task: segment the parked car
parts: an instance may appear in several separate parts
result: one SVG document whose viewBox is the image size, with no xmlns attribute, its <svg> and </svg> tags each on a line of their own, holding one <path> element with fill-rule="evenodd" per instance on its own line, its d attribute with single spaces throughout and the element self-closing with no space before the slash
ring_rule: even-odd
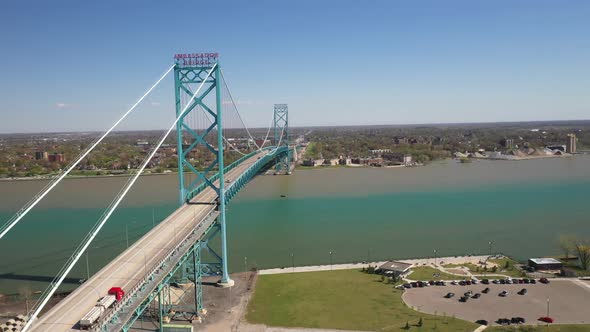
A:
<svg viewBox="0 0 590 332">
<path fill-rule="evenodd" d="M 472 291 L 467 291 L 469 292 L 466 292 L 465 291 L 464 296 L 470 297 L 473 293 Z"/>
<path fill-rule="evenodd" d="M 466 280 L 465 283 L 467 285 L 471 285 L 472 284 L 471 280 Z"/>
<path fill-rule="evenodd" d="M 514 284 L 518 284 L 519 282 L 519 280 L 517 279 L 512 279 L 512 283 Z"/>
<path fill-rule="evenodd" d="M 451 298 L 455 296 L 455 294 L 451 292 L 448 293 L 443 297 L 447 298 Z"/>
<path fill-rule="evenodd" d="M 480 293 L 476 293 L 471 296 L 473 299 L 477 299 L 482 295 Z"/>
<path fill-rule="evenodd" d="M 477 324 L 482 325 L 486 325 L 486 326 L 488 325 L 488 321 L 486 320 L 478 320 L 474 322 Z"/>
<path fill-rule="evenodd" d="M 505 297 L 510 293 L 508 291 L 504 290 L 498 294 L 500 295 L 498 296 Z"/>
<path fill-rule="evenodd" d="M 416 282 L 412 282 L 411 284 L 412 288 L 417 288 L 418 287 L 418 283 Z"/>
<path fill-rule="evenodd" d="M 455 281 L 451 281 L 451 285 L 457 285 L 457 282 Z"/>
<path fill-rule="evenodd" d="M 479 283 L 479 281 L 475 279 L 472 279 L 471 281 L 472 285 L 473 283 L 474 285 Z"/>
<path fill-rule="evenodd" d="M 511 323 L 510 319 L 504 318 L 500 318 L 495 322 L 498 323 L 500 325 L 510 325 Z"/>
<path fill-rule="evenodd" d="M 539 281 L 540 282 L 544 284 L 547 284 L 551 282 L 546 278 L 544 277 L 542 278 L 540 278 Z"/>
<path fill-rule="evenodd" d="M 428 280 L 428 284 L 433 285 L 435 285 L 435 281 L 434 280 L 430 280 L 429 282 Z"/>
<path fill-rule="evenodd" d="M 466 302 L 468 299 L 468 297 L 464 296 L 463 296 L 458 300 L 461 302 Z"/>
<path fill-rule="evenodd" d="M 525 279 L 523 280 L 525 284 L 530 284 L 530 279 Z"/>
<path fill-rule="evenodd" d="M 405 288 L 405 286 L 403 285 L 398 285 L 394 287 L 397 289 L 402 290 L 406 289 Z"/>
<path fill-rule="evenodd" d="M 501 279 L 499 280 L 500 284 L 506 284 L 506 280 L 505 279 Z"/>
<path fill-rule="evenodd" d="M 525 323 L 525 319 L 521 317 L 512 317 L 511 319 L 511 323 L 514 324 L 523 324 Z"/>
<path fill-rule="evenodd" d="M 483 291 L 482 289 L 482 293 L 487 294 L 490 290 L 490 288 L 486 287 Z"/>
<path fill-rule="evenodd" d="M 487 279 L 482 279 L 481 282 L 483 284 L 489 284 L 489 280 Z"/>
<path fill-rule="evenodd" d="M 536 280 L 534 279 L 530 279 L 530 283 L 532 284 L 536 284 Z M 548 281 L 547 282 L 548 284 Z"/>
<path fill-rule="evenodd" d="M 554 321 L 554 319 L 553 318 L 544 316 L 545 317 L 541 317 L 537 320 L 547 323 L 553 323 Z"/>
<path fill-rule="evenodd" d="M 508 284 L 512 284 L 513 283 L 511 279 L 505 279 L 505 283 Z"/>
<path fill-rule="evenodd" d="M 494 284 L 498 284 L 501 282 L 498 280 L 493 280 L 492 283 Z"/>
<path fill-rule="evenodd" d="M 405 283 L 407 284 L 403 284 L 404 289 L 405 288 L 409 288 L 407 289 L 412 288 L 412 285 L 409 283 Z"/>
<path fill-rule="evenodd" d="M 528 290 L 524 288 L 522 289 L 517 293 L 520 295 L 526 295 L 527 291 Z"/>
</svg>

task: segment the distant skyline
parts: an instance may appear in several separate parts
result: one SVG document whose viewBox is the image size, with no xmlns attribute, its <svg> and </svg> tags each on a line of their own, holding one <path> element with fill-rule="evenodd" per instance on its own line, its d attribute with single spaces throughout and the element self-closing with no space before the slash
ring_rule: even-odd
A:
<svg viewBox="0 0 590 332">
<path fill-rule="evenodd" d="M 274 103 L 289 103 L 291 126 L 383 125 L 566 120 L 590 120 L 590 2 L 586 1 L 400 1 L 220 1 L 213 3 L 122 1 L 81 2 L 73 1 L 4 1 L 0 3 L 0 133 L 27 132 L 101 131 L 107 129 L 172 63 L 173 53 L 219 51 L 223 69 L 232 92 L 239 102 L 240 111 L 250 127 L 268 127 Z M 174 119 L 173 84 L 171 75 L 120 130 L 165 129 Z"/>
</svg>

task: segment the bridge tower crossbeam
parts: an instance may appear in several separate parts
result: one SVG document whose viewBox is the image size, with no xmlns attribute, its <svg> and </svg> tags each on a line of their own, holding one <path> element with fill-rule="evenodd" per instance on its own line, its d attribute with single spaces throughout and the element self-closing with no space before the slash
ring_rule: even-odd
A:
<svg viewBox="0 0 590 332">
<path fill-rule="evenodd" d="M 284 146 L 289 147 L 290 142 L 288 116 L 288 104 L 274 104 L 273 127 L 273 145 L 278 148 Z M 291 174 L 291 159 L 292 155 L 288 148 L 287 152 L 281 157 L 277 159 L 275 166 L 275 175 L 283 172 L 286 174 Z"/>
</svg>

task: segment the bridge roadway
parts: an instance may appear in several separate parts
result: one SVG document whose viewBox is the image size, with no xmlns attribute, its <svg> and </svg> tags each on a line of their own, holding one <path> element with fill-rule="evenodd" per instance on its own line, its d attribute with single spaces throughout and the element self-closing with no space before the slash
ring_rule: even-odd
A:
<svg viewBox="0 0 590 332">
<path fill-rule="evenodd" d="M 203 204 L 184 204 L 140 239 L 80 286 L 73 292 L 44 314 L 33 325 L 32 331 L 78 331 L 77 323 L 96 303 L 99 298 L 106 295 L 110 288 L 116 286 L 121 287 L 125 290 L 131 289 L 142 280 L 147 271 L 151 270 L 172 250 L 182 241 L 186 232 L 190 232 L 193 228 L 204 220 L 215 207 L 215 205 Z M 260 157 L 264 155 L 264 152 L 259 152 L 241 163 L 235 168 L 225 174 L 226 182 L 234 180 Z M 193 198 L 190 202 L 215 202 L 217 195 L 213 189 L 207 188 Z M 214 183 L 218 186 L 218 180 Z M 199 238 L 204 235 L 200 233 Z"/>
</svg>

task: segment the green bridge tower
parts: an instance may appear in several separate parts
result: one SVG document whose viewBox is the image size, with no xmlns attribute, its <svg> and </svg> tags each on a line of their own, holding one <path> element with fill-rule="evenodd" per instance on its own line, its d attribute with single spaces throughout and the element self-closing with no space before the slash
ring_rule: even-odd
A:
<svg viewBox="0 0 590 332">
<path fill-rule="evenodd" d="M 283 146 L 287 146 L 287 153 L 282 157 L 277 159 L 275 166 L 275 174 L 284 172 L 287 174 L 291 174 L 291 162 L 292 154 L 289 148 L 290 140 L 288 118 L 288 104 L 274 104 L 273 129 L 273 135 L 274 133 L 273 145 L 277 147 Z"/>
<path fill-rule="evenodd" d="M 203 190 L 203 186 L 212 188 L 217 194 L 217 208 L 219 215 L 213 228 L 200 246 L 207 250 L 212 261 L 190 264 L 182 270 L 182 279 L 187 279 L 186 274 L 193 274 L 200 279 L 201 275 L 222 275 L 218 285 L 228 287 L 233 285 L 233 280 L 229 278 L 227 258 L 226 223 L 225 193 L 224 168 L 224 143 L 222 123 L 222 81 L 220 64 L 218 58 L 218 53 L 175 54 L 175 66 L 174 71 L 176 114 L 177 118 L 185 110 L 177 124 L 177 145 L 180 204 L 210 204 L 206 202 L 197 202 L 192 200 L 199 192 Z M 212 160 L 204 165 L 196 165 L 190 161 L 191 154 L 210 155 L 199 160 Z M 220 236 L 221 248 L 220 254 L 209 245 L 209 240 L 216 235 Z M 208 118 L 210 122 L 198 122 L 197 117 L 201 119 Z M 196 266 L 197 271 L 188 272 L 192 266 Z"/>
</svg>

